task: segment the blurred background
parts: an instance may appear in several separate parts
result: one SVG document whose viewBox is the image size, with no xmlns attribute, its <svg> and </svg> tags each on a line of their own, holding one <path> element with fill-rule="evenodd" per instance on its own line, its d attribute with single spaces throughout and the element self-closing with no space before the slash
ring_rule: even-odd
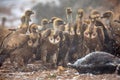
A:
<svg viewBox="0 0 120 80">
<path fill-rule="evenodd" d="M 83 8 L 85 11 L 86 15 L 90 13 L 89 12 L 93 9 L 96 9 L 100 11 L 101 13 L 107 10 L 111 10 L 115 12 L 115 16 L 116 18 L 119 14 L 120 16 L 120 0 L 0 0 L 0 20 L 2 17 L 6 17 L 7 19 L 6 26 L 10 28 L 17 28 L 20 24 L 20 18 L 23 14 L 25 11 L 26 10 L 30 9 L 34 10 L 35 14 L 36 15 L 32 16 L 32 22 L 39 24 L 40 24 L 40 22 L 42 18 L 47 18 L 49 19 L 54 16 L 60 17 L 64 19 L 65 21 L 65 11 L 66 7 L 71 7 L 73 10 L 73 16 L 75 19 L 76 10 L 79 8 Z"/>
</svg>

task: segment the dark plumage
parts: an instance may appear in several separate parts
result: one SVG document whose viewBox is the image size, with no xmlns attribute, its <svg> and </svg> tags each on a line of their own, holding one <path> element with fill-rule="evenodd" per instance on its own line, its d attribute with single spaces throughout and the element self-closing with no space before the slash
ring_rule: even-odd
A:
<svg viewBox="0 0 120 80">
<path fill-rule="evenodd" d="M 114 21 L 114 12 L 110 11 L 106 11 L 102 16 L 102 18 L 108 19 L 107 20 L 106 24 L 107 22 L 107 26 L 109 26 L 109 28 L 111 35 L 112 39 L 114 39 L 115 43 L 114 45 L 116 46 L 114 47 L 115 49 L 114 48 L 115 52 L 114 51 L 115 55 L 116 55 L 120 57 L 120 23 Z"/>
<path fill-rule="evenodd" d="M 34 13 L 32 11 L 28 10 L 27 10 L 24 15 L 25 16 L 21 17 L 21 20 L 22 24 L 19 29 L 18 29 L 14 32 L 11 31 L 6 28 L 1 28 L 0 26 L 0 65 L 1 67 L 3 63 L 8 56 L 9 58 L 10 53 L 13 52 L 17 47 L 17 49 L 24 45 L 27 41 L 29 37 L 27 36 L 26 35 L 27 30 L 29 26 L 30 16 Z"/>
<path fill-rule="evenodd" d="M 104 36 L 105 37 L 104 40 L 103 47 L 103 51 L 110 53 L 114 55 L 115 54 L 115 50 L 114 49 L 115 45 L 113 44 L 115 44 L 115 40 L 111 38 L 107 28 L 105 26 L 102 22 L 101 20 L 96 20 L 96 24 L 94 25 L 99 26 L 101 26 L 103 30 Z"/>
</svg>

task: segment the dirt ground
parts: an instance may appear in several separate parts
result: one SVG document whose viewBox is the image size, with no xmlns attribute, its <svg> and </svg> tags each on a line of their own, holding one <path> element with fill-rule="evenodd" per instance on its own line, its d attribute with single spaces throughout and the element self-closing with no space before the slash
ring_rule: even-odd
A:
<svg viewBox="0 0 120 80">
<path fill-rule="evenodd" d="M 13 67 L 10 63 L 9 61 L 8 61 L 3 64 L 5 65 L 0 68 L 0 80 L 120 80 L 120 76 L 114 73 L 115 74 L 108 74 L 98 75 L 88 74 L 90 73 L 84 74 L 79 74 L 76 70 L 69 68 L 64 68 L 60 66 L 56 69 L 49 69 L 49 66 L 46 67 L 41 64 L 41 61 L 37 61 L 33 63 L 27 65 L 27 70 L 24 72 L 22 72 L 14 71 Z"/>
</svg>

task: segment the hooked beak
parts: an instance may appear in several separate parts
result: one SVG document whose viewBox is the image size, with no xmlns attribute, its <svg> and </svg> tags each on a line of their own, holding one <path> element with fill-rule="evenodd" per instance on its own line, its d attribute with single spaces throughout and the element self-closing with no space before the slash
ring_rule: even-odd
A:
<svg viewBox="0 0 120 80">
<path fill-rule="evenodd" d="M 32 14 L 34 14 L 33 10 L 31 13 Z"/>
<path fill-rule="evenodd" d="M 103 16 L 99 17 L 102 19 L 105 17 Z"/>
<path fill-rule="evenodd" d="M 49 24 L 54 22 L 51 21 L 53 20 L 49 20 L 48 22 Z"/>
<path fill-rule="evenodd" d="M 64 20 L 63 25 L 66 25 L 66 22 Z"/>
</svg>

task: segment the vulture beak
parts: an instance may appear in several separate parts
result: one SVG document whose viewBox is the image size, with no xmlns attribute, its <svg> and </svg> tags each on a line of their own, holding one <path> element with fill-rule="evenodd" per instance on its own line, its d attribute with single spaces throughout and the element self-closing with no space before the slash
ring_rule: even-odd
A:
<svg viewBox="0 0 120 80">
<path fill-rule="evenodd" d="M 63 25 L 66 25 L 66 22 L 64 20 Z"/>
<path fill-rule="evenodd" d="M 49 20 L 48 22 L 49 24 L 52 23 L 52 20 Z"/>
<path fill-rule="evenodd" d="M 105 17 L 103 16 L 99 17 L 102 19 Z"/>
<path fill-rule="evenodd" d="M 33 10 L 31 13 L 32 14 L 34 14 Z"/>
</svg>

